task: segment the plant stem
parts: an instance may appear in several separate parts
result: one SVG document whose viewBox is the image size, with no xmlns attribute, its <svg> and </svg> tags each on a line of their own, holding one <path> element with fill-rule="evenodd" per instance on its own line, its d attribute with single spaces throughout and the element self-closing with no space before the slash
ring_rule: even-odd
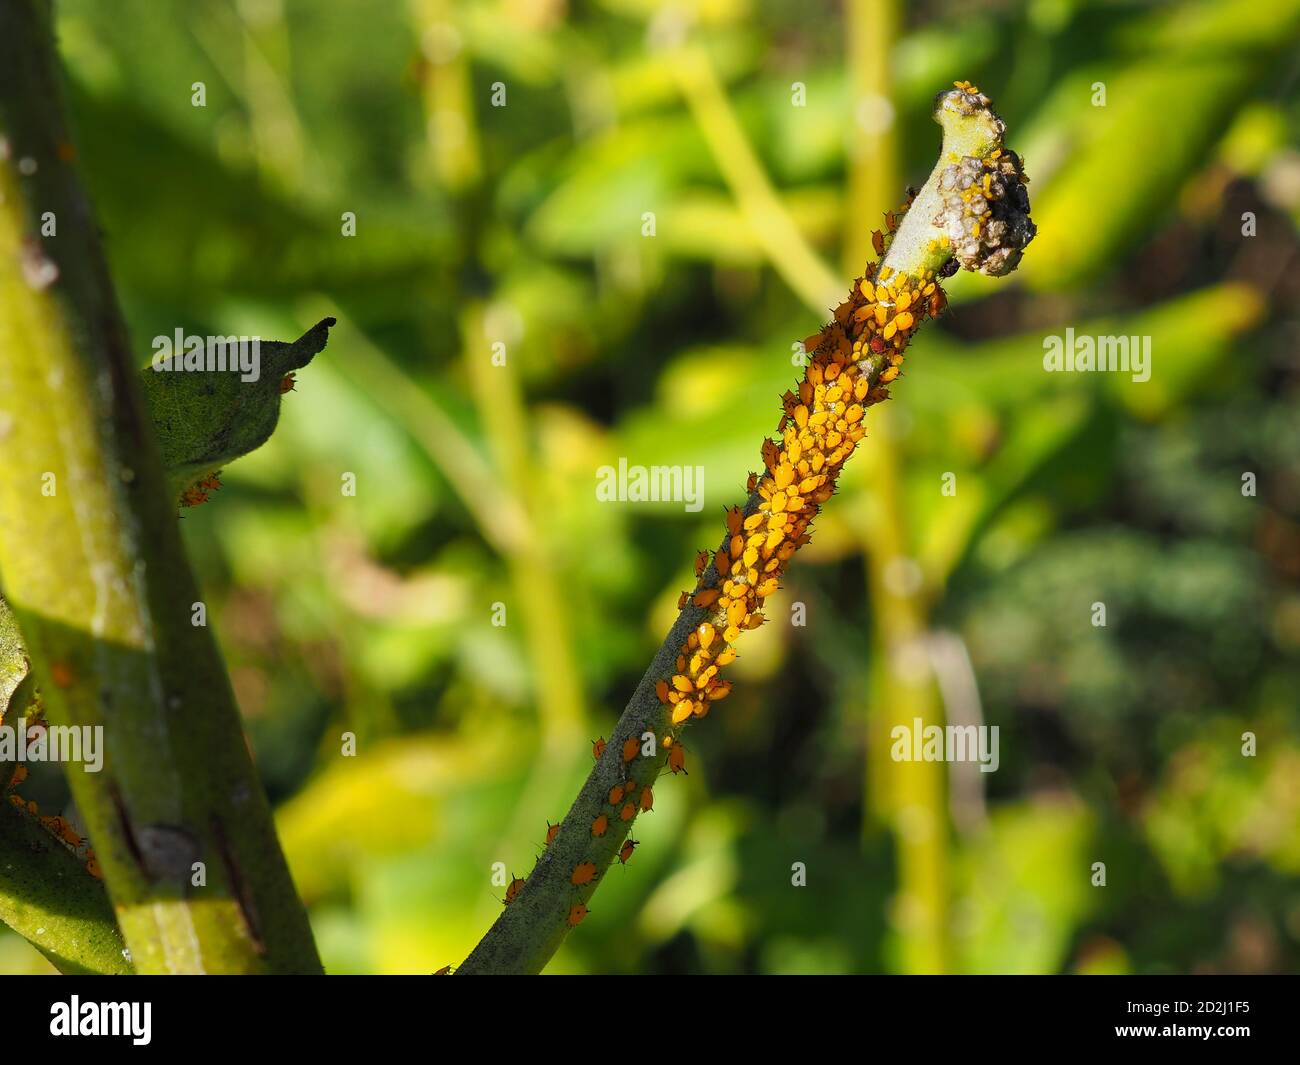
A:
<svg viewBox="0 0 1300 1065">
<path fill-rule="evenodd" d="M 931 209 L 908 212 L 879 270 L 873 264 L 835 311 L 835 320 L 805 344 L 811 356 L 799 393 L 786 393 L 781 442 L 764 441 L 765 475 L 757 481 L 744 507 L 728 513 L 728 533 L 642 679 L 569 812 L 526 881 L 459 970 L 463 974 L 540 972 L 571 928 L 587 916 L 586 904 L 624 841 L 637 813 L 652 804 L 652 786 L 690 717 L 703 716 L 731 687 L 718 679 L 718 669 L 731 660 L 740 633 L 763 622 L 759 610 L 798 547 L 807 541 L 810 522 L 832 493 L 841 467 L 865 433 L 861 420 L 866 407 L 888 397 L 886 385 L 897 377 L 907 343 L 939 294 L 934 276 L 954 253 L 946 245 L 948 225 L 963 224 L 975 209 L 960 201 L 955 209 L 942 191 L 969 149 L 974 168 L 997 167 L 1002 127 L 976 90 L 961 87 L 939 97 L 935 115 L 945 131 L 939 162 L 918 199 Z M 964 255 L 969 268 L 982 268 L 985 261 L 1011 269 L 1032 228 L 1025 213 L 1018 229 L 1002 225 L 991 231 L 991 244 Z M 1008 204 L 1016 210 L 1018 170 L 1006 177 Z M 999 245 L 1004 231 L 1021 239 L 1013 250 Z"/>
<path fill-rule="evenodd" d="M 202 601 L 182 546 L 174 509 L 88 201 L 74 174 L 48 4 L 35 0 L 12 0 L 0 6 L 0 476 L 0 563 L 7 597 L 20 623 L 52 725 L 101 726 L 106 760 L 99 774 L 68 765 L 69 784 L 89 829 L 135 969 L 143 973 L 220 972 L 320 972 L 319 959 L 273 829 L 267 802 L 249 760 L 230 683 L 210 629 L 192 624 L 192 605 Z M 58 235 L 38 235 L 52 216 Z"/>
</svg>

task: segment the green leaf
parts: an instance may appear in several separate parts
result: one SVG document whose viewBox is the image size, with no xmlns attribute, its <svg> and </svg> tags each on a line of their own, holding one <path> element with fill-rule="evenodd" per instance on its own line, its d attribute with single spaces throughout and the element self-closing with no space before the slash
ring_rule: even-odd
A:
<svg viewBox="0 0 1300 1065">
<path fill-rule="evenodd" d="M 147 368 L 140 373 L 144 391 L 153 421 L 170 486 L 179 497 L 200 480 L 267 442 L 279 419 L 282 380 L 288 373 L 306 366 L 324 347 L 335 318 L 325 318 L 293 343 L 260 342 L 260 371 L 255 381 L 244 381 L 239 373 L 226 370 L 167 371 Z"/>
</svg>

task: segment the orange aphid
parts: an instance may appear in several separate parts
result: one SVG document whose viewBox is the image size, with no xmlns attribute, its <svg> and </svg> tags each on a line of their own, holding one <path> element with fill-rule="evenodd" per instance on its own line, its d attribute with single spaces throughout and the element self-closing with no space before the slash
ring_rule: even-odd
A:
<svg viewBox="0 0 1300 1065">
<path fill-rule="evenodd" d="M 607 815 L 601 813 L 593 822 L 591 828 L 591 833 L 593 837 L 603 837 L 608 829 L 609 819 Z"/>
<path fill-rule="evenodd" d="M 594 863 L 588 861 L 580 863 L 574 867 L 571 877 L 571 883 L 577 886 L 583 886 L 593 881 L 596 877 L 596 867 Z"/>
<path fill-rule="evenodd" d="M 702 590 L 696 593 L 692 601 L 696 607 L 705 608 L 712 606 L 717 601 L 721 594 L 720 590 L 716 588 L 712 588 Z"/>
<path fill-rule="evenodd" d="M 640 800 L 640 807 L 643 812 L 647 812 L 653 809 L 653 793 L 651 787 L 647 786 L 642 789 Z"/>
<path fill-rule="evenodd" d="M 93 877 L 97 879 L 103 879 L 102 871 L 96 859 L 92 856 L 87 859 L 85 867 L 88 873 Z"/>
<path fill-rule="evenodd" d="M 451 974 L 451 965 L 446 965 L 435 971 L 432 975 L 447 975 Z"/>
<path fill-rule="evenodd" d="M 696 557 L 694 565 L 694 571 L 697 578 L 702 576 L 705 569 L 708 563 L 708 554 L 707 550 L 701 550 Z"/>
<path fill-rule="evenodd" d="M 592 752 L 593 751 L 593 759 L 599 760 L 603 753 L 606 747 L 606 740 L 602 737 L 593 742 Z"/>
<path fill-rule="evenodd" d="M 626 864 L 640 842 L 629 838 L 622 845 L 618 854 L 618 858 L 621 864 Z"/>
<path fill-rule="evenodd" d="M 559 832 L 560 828 L 560 824 L 552 824 L 547 822 L 546 844 L 549 845 L 555 839 Z"/>
<path fill-rule="evenodd" d="M 685 766 L 685 752 L 682 746 L 679 744 L 670 749 L 667 764 L 673 774 L 686 773 Z"/>
<path fill-rule="evenodd" d="M 620 820 L 625 822 L 630 820 L 636 815 L 636 804 L 629 802 L 624 805 L 620 811 Z"/>
<path fill-rule="evenodd" d="M 669 688 L 666 680 L 662 679 L 656 681 L 655 689 L 657 697 L 661 703 L 667 703 L 669 700 Z"/>
<path fill-rule="evenodd" d="M 685 607 L 689 598 L 689 593 L 686 591 L 682 591 L 679 596 L 677 603 L 677 608 L 680 610 Z"/>
<path fill-rule="evenodd" d="M 616 806 L 621 802 L 624 796 L 625 789 L 623 784 L 616 784 L 611 789 L 607 797 L 609 804 Z"/>
<path fill-rule="evenodd" d="M 507 888 L 503 904 L 508 906 L 518 895 L 525 885 L 525 881 L 523 878 L 513 877 Z"/>
<path fill-rule="evenodd" d="M 567 921 L 570 926 L 576 926 L 586 917 L 589 911 L 586 905 L 579 903 L 573 906 L 569 913 Z"/>
<path fill-rule="evenodd" d="M 281 379 L 279 387 L 279 391 L 281 395 L 285 394 L 296 389 L 295 380 L 296 376 L 294 372 L 290 372 Z"/>
<path fill-rule="evenodd" d="M 622 749 L 622 758 L 625 763 L 633 761 L 637 756 L 640 748 L 640 744 L 636 737 L 629 737 L 625 742 Z"/>
</svg>

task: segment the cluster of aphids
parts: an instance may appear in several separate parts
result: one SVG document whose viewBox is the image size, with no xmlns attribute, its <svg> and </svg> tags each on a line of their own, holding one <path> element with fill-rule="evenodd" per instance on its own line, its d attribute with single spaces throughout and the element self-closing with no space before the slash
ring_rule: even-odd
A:
<svg viewBox="0 0 1300 1065">
<path fill-rule="evenodd" d="M 17 765 L 6 788 L 7 799 L 16 809 L 31 817 L 55 839 L 74 853 L 82 860 L 88 873 L 97 879 L 102 879 L 102 871 L 89 842 L 77 832 L 72 824 L 63 816 L 41 816 L 37 802 L 23 799 L 16 789 L 28 778 L 27 766 Z M 38 721 L 35 725 L 28 724 L 29 731 L 40 726 Z"/>
<path fill-rule="evenodd" d="M 182 493 L 180 503 L 181 507 L 193 507 L 209 501 L 211 492 L 220 489 L 222 485 L 218 471 L 208 475 L 193 484 Z"/>
<path fill-rule="evenodd" d="M 923 319 L 941 314 L 947 302 L 933 270 L 905 275 L 873 262 L 835 311 L 832 321 L 803 345 L 810 358 L 802 382 L 784 395 L 778 438 L 763 441 L 763 474 L 751 473 L 748 483 L 749 504 L 726 511 L 727 538 L 712 557 L 704 550 L 695 557 L 696 591 L 681 593 L 679 610 L 690 604 L 708 612 L 679 650 L 671 676 L 657 680 L 654 690 L 671 723 L 661 742 L 668 751 L 667 764 L 673 773 L 685 772 L 685 753 L 676 735 L 690 719 L 707 716 L 711 706 L 729 695 L 732 685 L 719 674 L 736 656 L 735 645 L 742 633 L 762 625 L 764 600 L 778 590 L 787 562 L 810 537 L 810 523 L 833 492 L 842 467 L 865 434 L 865 408 L 889 398 L 888 385 L 900 375 L 906 345 Z M 614 816 L 626 822 L 654 805 L 651 787 L 629 780 L 613 786 L 606 797 L 610 812 L 600 812 L 589 826 L 592 837 L 604 837 Z M 909 202 L 886 216 L 886 230 L 873 233 L 873 247 L 882 257 L 916 193 L 910 190 Z M 581 861 L 571 870 L 570 883 L 579 888 L 591 884 L 599 874 L 595 862 Z M 628 766 L 639 756 L 640 740 L 634 735 L 624 742 L 623 761 Z M 566 923 L 577 926 L 590 911 L 580 900 L 570 907 Z M 513 877 L 503 902 L 509 906 L 524 888 L 526 880 Z M 618 852 L 620 862 L 626 863 L 638 843 L 629 838 Z M 603 737 L 593 744 L 593 756 L 599 761 L 606 747 Z M 548 824 L 546 844 L 556 839 L 561 826 Z"/>
</svg>

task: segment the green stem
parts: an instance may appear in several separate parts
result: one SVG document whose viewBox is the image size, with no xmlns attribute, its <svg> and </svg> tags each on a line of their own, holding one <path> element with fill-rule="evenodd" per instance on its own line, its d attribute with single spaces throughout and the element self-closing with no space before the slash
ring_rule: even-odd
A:
<svg viewBox="0 0 1300 1065">
<path fill-rule="evenodd" d="M 98 774 L 68 765 L 70 787 L 90 832 L 134 966 L 141 972 L 320 972 L 319 958 L 272 826 L 269 809 L 247 753 L 230 684 L 210 628 L 192 623 L 192 605 L 202 601 L 183 549 L 175 513 L 88 201 L 74 174 L 48 6 L 39 0 L 9 0 L 0 10 L 0 312 L 0 566 L 8 599 L 19 620 L 52 724 L 101 727 L 106 761 Z M 46 211 L 57 222 L 57 236 L 39 236 Z"/>
</svg>

